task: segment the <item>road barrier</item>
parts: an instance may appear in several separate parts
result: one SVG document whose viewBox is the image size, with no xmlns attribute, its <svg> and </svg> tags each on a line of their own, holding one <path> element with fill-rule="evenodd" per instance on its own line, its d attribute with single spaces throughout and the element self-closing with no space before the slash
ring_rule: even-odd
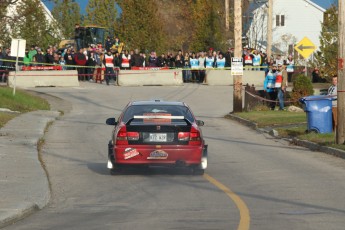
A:
<svg viewBox="0 0 345 230">
<path fill-rule="evenodd" d="M 233 85 L 233 77 L 230 70 L 218 70 L 213 69 L 209 70 L 206 70 L 206 84 L 211 85 L 218 85 L 220 86 Z M 258 71 L 244 70 L 243 76 L 242 79 L 242 84 L 244 85 L 246 84 L 258 86 L 263 86 L 263 85 L 265 78 L 265 72 L 263 71 Z"/>
<path fill-rule="evenodd" d="M 152 69 L 148 70 L 120 70 L 118 78 L 118 86 L 148 86 L 152 85 L 169 86 L 178 86 L 183 85 L 182 73 L 182 69 L 177 69 L 157 70 Z"/>
<path fill-rule="evenodd" d="M 59 87 L 74 87 L 79 86 L 77 71 L 75 70 L 57 71 L 52 70 L 48 71 L 18 71 L 15 79 L 15 83 L 14 80 L 15 72 L 9 72 L 8 81 L 8 85 L 13 88 L 14 84 L 18 87 L 26 88 L 27 87 L 44 87 L 42 86 L 48 87 L 52 86 Z"/>
</svg>

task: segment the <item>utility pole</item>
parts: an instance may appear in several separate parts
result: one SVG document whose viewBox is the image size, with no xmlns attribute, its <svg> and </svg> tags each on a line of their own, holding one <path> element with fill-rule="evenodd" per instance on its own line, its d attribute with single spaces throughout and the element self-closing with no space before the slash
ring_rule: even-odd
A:
<svg viewBox="0 0 345 230">
<path fill-rule="evenodd" d="M 273 12 L 273 0 L 269 0 L 268 3 L 268 8 L 267 29 L 267 51 L 266 49 L 267 57 L 269 62 L 271 61 L 272 49 L 272 24 L 273 20 L 272 16 Z"/>
<path fill-rule="evenodd" d="M 242 58 L 242 0 L 235 0 L 234 3 L 234 19 L 235 23 L 234 28 L 234 34 L 235 42 L 234 57 L 237 58 Z M 242 112 L 242 75 L 234 75 L 233 78 L 233 112 Z"/>
<path fill-rule="evenodd" d="M 338 89 L 337 96 L 337 116 L 336 139 L 336 144 L 344 144 L 345 140 L 345 121 L 344 117 L 345 113 L 345 70 L 344 66 L 345 50 L 345 12 L 345 0 L 338 0 L 338 57 L 338 78 L 337 91 Z"/>
<path fill-rule="evenodd" d="M 229 9 L 229 0 L 225 0 L 225 23 L 226 31 L 228 32 L 230 27 L 229 12 L 230 14 Z"/>
</svg>

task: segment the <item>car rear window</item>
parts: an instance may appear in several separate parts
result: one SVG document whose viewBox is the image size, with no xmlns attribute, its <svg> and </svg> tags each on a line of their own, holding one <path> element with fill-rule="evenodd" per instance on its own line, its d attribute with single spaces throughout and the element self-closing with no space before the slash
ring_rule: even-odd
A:
<svg viewBox="0 0 345 230">
<path fill-rule="evenodd" d="M 127 123 L 130 119 L 134 118 L 134 116 L 152 116 L 156 115 L 161 116 L 183 116 L 183 117 L 191 122 L 194 122 L 194 118 L 191 112 L 188 107 L 179 105 L 133 105 L 129 107 L 128 107 L 124 114 L 123 118 L 123 122 Z M 145 123 L 157 123 L 155 122 L 164 123 L 172 123 L 181 122 L 181 120 L 179 121 L 174 119 L 170 119 L 168 118 L 166 119 L 142 119 L 141 121 Z"/>
</svg>

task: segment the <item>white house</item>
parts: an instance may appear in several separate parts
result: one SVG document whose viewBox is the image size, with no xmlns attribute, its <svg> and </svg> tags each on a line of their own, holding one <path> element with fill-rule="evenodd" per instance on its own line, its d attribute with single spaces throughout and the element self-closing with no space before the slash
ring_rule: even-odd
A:
<svg viewBox="0 0 345 230">
<path fill-rule="evenodd" d="M 51 23 L 55 22 L 55 20 L 53 16 L 50 11 L 42 1 L 40 1 L 40 3 L 38 7 L 41 7 L 45 15 L 46 19 L 49 22 L 47 23 Z M 13 4 L 9 5 L 7 8 L 7 15 L 8 17 L 12 17 L 16 15 L 17 13 L 17 4 L 18 6 L 21 2 L 21 0 L 20 0 Z M 11 29 L 9 25 L 8 24 L 7 26 L 10 31 Z M 61 33 L 60 30 L 59 33 Z"/>
<path fill-rule="evenodd" d="M 297 43 L 305 37 L 309 38 L 316 46 L 317 49 L 320 45 L 319 38 L 325 10 L 320 6 L 309 0 L 273 0 L 273 8 L 272 37 L 273 53 L 281 53 L 285 55 L 292 51 L 293 45 Z M 244 29 L 248 38 L 248 46 L 265 51 L 267 43 L 267 2 L 255 0 L 251 5 L 246 17 L 248 18 L 248 24 Z"/>
</svg>

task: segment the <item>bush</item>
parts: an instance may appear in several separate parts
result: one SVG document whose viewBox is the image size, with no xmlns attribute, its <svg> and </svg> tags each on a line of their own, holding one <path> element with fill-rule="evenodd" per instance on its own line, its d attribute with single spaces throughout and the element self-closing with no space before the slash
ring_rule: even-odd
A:
<svg viewBox="0 0 345 230">
<path fill-rule="evenodd" d="M 306 76 L 301 74 L 300 76 L 299 74 L 293 82 L 293 89 L 291 93 L 291 100 L 296 102 L 292 103 L 295 105 L 299 105 L 299 104 L 298 100 L 303 97 L 313 95 L 314 92 L 311 80 Z"/>
</svg>

